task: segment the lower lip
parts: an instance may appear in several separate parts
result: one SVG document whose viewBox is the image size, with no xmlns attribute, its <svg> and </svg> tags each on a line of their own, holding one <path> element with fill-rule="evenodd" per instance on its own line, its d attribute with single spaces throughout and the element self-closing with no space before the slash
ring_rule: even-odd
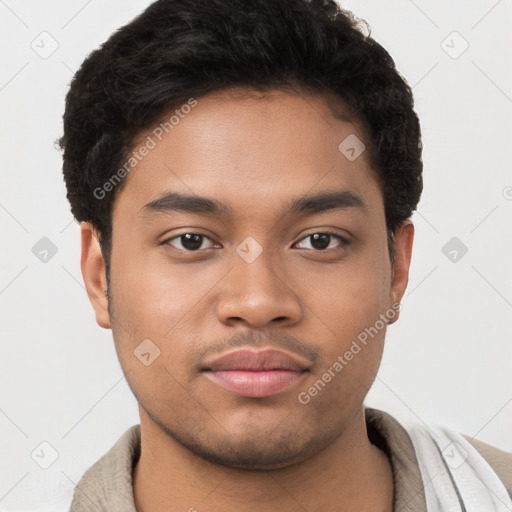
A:
<svg viewBox="0 0 512 512">
<path fill-rule="evenodd" d="M 206 376 L 221 387 L 225 389 L 241 396 L 252 397 L 265 397 L 277 394 L 297 383 L 306 372 L 300 372 L 288 370 L 254 371 L 230 370 L 224 370 L 220 371 L 209 371 L 205 372 Z"/>
</svg>

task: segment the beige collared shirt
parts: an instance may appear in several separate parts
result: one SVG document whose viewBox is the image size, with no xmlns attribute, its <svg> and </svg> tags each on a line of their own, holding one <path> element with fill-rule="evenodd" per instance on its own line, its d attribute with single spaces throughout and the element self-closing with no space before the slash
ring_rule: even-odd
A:
<svg viewBox="0 0 512 512">
<path fill-rule="evenodd" d="M 87 512 L 95 510 L 105 512 L 137 512 L 134 502 L 132 483 L 132 470 L 140 455 L 140 425 L 135 425 L 125 432 L 114 446 L 86 472 L 80 480 L 75 490 L 70 512 Z M 412 443 L 407 432 L 401 424 L 387 413 L 366 407 L 365 411 L 369 440 L 386 453 L 392 466 L 394 485 L 394 512 L 427 512 L 424 489 L 419 466 Z M 504 484 L 508 492 L 512 497 L 512 454 L 471 438 L 464 436 L 487 461 Z"/>
</svg>

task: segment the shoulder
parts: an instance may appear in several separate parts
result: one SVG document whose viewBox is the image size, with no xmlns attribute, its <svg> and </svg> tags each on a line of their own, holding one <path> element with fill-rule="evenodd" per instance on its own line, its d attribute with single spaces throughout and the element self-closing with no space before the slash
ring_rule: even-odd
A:
<svg viewBox="0 0 512 512">
<path fill-rule="evenodd" d="M 512 498 L 512 453 L 505 451 L 483 442 L 475 439 L 467 435 L 461 434 L 480 454 L 487 462 L 495 472 L 503 483 L 509 494 Z"/>
<path fill-rule="evenodd" d="M 91 504 L 95 506 L 95 510 L 101 511 L 114 510 L 123 510 L 127 512 L 136 512 L 133 500 L 132 479 L 132 469 L 140 454 L 140 425 L 134 425 L 123 434 L 110 450 L 92 465 L 83 475 L 76 486 L 71 506 L 70 512 L 88 512 L 91 508 Z"/>
</svg>

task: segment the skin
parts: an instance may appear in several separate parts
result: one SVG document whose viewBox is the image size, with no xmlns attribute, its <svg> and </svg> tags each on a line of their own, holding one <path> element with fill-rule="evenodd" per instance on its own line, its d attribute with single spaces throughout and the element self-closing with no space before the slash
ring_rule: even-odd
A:
<svg viewBox="0 0 512 512">
<path fill-rule="evenodd" d="M 106 297 L 107 282 L 97 234 L 89 223 L 82 223 L 82 274 L 99 326 L 112 329 L 117 353 L 128 382 L 139 403 L 141 427 L 141 456 L 134 472 L 134 497 L 139 510 L 277 511 L 356 510 L 392 511 L 393 483 L 390 461 L 367 437 L 363 401 L 374 380 L 382 355 L 386 326 L 306 405 L 297 400 L 300 392 L 307 391 L 366 328 L 374 325 L 381 315 L 400 302 L 407 285 L 414 230 L 409 219 L 396 230 L 394 264 L 388 254 L 383 195 L 365 152 L 351 162 L 337 148 L 350 133 L 365 141 L 364 128 L 355 120 L 346 122 L 334 116 L 325 96 L 276 92 L 264 97 L 237 95 L 234 90 L 201 97 L 195 107 L 129 174 L 114 203 L 110 286 L 111 304 Z M 273 396 L 262 398 L 241 397 L 210 382 L 200 370 L 205 359 L 231 351 L 236 347 L 273 347 L 298 356 L 310 364 L 310 371 L 293 387 Z M 144 216 L 143 206 L 168 191 L 216 198 L 231 209 L 230 216 L 175 211 Z M 347 190 L 360 197 L 365 206 L 334 209 L 307 215 L 283 215 L 283 210 L 295 198 L 329 190 Z M 160 355 L 147 367 L 134 356 L 134 349 L 147 338 L 160 349 Z M 235 249 L 250 235 L 264 250 L 251 264 L 242 259 Z M 309 235 L 329 230 L 347 239 L 347 245 L 332 237 L 328 249 L 316 250 Z M 200 250 L 186 252 L 187 247 L 178 236 L 189 232 L 205 235 Z"/>
</svg>

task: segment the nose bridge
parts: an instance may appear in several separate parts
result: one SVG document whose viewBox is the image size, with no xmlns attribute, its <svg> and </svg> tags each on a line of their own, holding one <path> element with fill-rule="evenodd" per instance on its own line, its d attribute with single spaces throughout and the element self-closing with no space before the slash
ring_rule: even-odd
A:
<svg viewBox="0 0 512 512">
<path fill-rule="evenodd" d="M 266 293 L 271 293 L 275 296 L 276 289 L 280 289 L 283 285 L 284 276 L 281 275 L 279 263 L 269 249 L 267 249 L 252 260 L 248 261 L 243 259 L 236 265 L 240 272 L 239 277 L 246 282 L 247 286 L 246 290 L 255 292 L 253 294 Z"/>
<path fill-rule="evenodd" d="M 291 323 L 295 323 L 300 319 L 302 312 L 300 301 L 294 292 L 292 284 L 287 282 L 277 255 L 271 250 L 265 250 L 253 239 L 246 239 L 238 246 L 234 255 L 234 267 L 223 282 L 218 305 L 218 315 L 222 321 L 228 322 L 234 319 L 241 320 L 254 326 L 262 326 L 277 319 Z"/>
</svg>

